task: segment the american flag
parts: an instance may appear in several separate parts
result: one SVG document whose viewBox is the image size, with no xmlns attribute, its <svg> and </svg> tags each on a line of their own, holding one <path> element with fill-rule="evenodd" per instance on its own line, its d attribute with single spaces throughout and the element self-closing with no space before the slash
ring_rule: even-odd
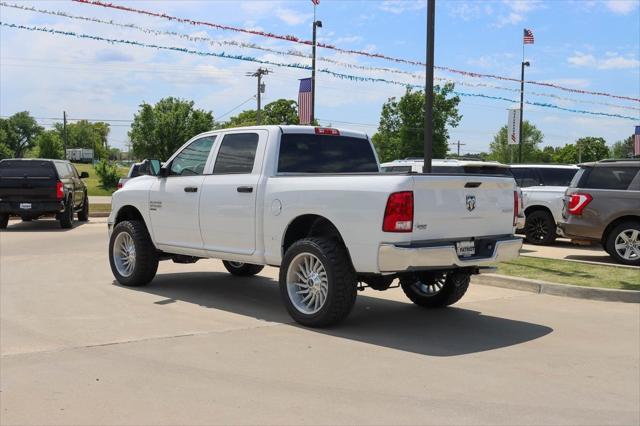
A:
<svg viewBox="0 0 640 426">
<path fill-rule="evenodd" d="M 526 44 L 534 44 L 534 36 L 532 31 L 528 29 L 525 28 L 524 30 L 524 34 L 523 43 Z"/>
<path fill-rule="evenodd" d="M 634 156 L 640 156 L 640 126 L 636 126 L 635 128 L 634 141 Z"/>
<path fill-rule="evenodd" d="M 320 0 L 311 0 L 313 4 L 317 6 L 318 5 L 320 4 Z"/>
<path fill-rule="evenodd" d="M 303 78 L 305 79 L 300 79 L 300 83 L 298 101 L 298 110 L 299 120 L 300 124 L 307 125 L 311 123 L 311 116 L 312 92 L 311 94 L 312 85 L 311 78 Z"/>
</svg>

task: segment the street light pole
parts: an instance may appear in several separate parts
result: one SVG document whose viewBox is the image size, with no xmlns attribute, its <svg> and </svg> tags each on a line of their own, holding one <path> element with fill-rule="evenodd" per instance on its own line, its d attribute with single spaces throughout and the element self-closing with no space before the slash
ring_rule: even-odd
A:
<svg viewBox="0 0 640 426">
<path fill-rule="evenodd" d="M 315 91 L 316 69 L 316 60 L 317 28 L 322 28 L 322 22 L 315 19 L 315 2 L 314 4 L 314 18 L 313 23 L 312 46 L 312 67 L 311 96 L 310 119 L 311 124 L 313 124 L 315 117 Z"/>
<path fill-rule="evenodd" d="M 519 135 L 518 162 L 522 164 L 522 147 L 523 141 L 522 137 L 523 133 L 523 109 L 524 87 L 524 72 L 525 66 L 530 66 L 529 62 L 523 60 L 521 66 L 521 79 L 520 102 L 520 107 L 519 130 Z"/>
<path fill-rule="evenodd" d="M 432 173 L 433 146 L 433 96 L 434 74 L 434 44 L 435 22 L 435 0 L 428 0 L 427 15 L 427 36 L 426 59 L 425 103 L 424 114 L 424 156 L 423 173 Z"/>
</svg>

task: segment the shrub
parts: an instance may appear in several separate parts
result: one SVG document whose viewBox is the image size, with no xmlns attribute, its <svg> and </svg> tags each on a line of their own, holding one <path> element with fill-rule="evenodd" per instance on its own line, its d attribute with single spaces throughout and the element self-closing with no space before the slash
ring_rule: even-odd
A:
<svg viewBox="0 0 640 426">
<path fill-rule="evenodd" d="M 95 171 L 99 178 L 102 187 L 106 189 L 112 188 L 116 187 L 120 177 L 118 173 L 117 167 L 112 163 L 102 160 L 95 165 Z"/>
</svg>

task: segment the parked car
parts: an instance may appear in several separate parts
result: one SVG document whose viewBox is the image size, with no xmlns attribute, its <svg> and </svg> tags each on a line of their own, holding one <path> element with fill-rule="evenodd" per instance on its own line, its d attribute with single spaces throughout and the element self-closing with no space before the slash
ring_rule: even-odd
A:
<svg viewBox="0 0 640 426">
<path fill-rule="evenodd" d="M 36 159 L 5 159 L 0 161 L 0 228 L 6 228 L 10 215 L 20 216 L 23 221 L 30 221 L 45 215 L 55 215 L 60 222 L 61 228 L 71 228 L 73 224 L 74 213 L 77 212 L 79 221 L 87 221 L 89 214 L 89 204 L 86 184 L 81 180 L 89 176 L 87 172 L 78 173 L 74 165 L 68 161 L 60 160 Z"/>
<path fill-rule="evenodd" d="M 471 277 L 485 265 L 517 257 L 523 240 L 513 235 L 518 203 L 514 179 L 498 176 L 391 174 L 380 173 L 373 146 L 363 132 L 305 126 L 262 126 L 219 130 L 198 135 L 181 147 L 161 168 L 158 160 L 148 160 L 151 170 L 159 170 L 156 176 L 142 176 L 132 180 L 112 196 L 112 211 L 108 219 L 110 266 L 117 281 L 126 286 L 147 285 L 156 274 L 159 259 L 172 259 L 176 262 L 193 262 L 201 258 L 220 258 L 229 272 L 242 277 L 257 274 L 266 265 L 280 266 L 279 287 L 285 306 L 295 320 L 306 326 L 324 326 L 342 321 L 352 309 L 360 281 L 377 290 L 386 290 L 397 276 L 408 299 L 421 306 L 433 308 L 454 304 L 466 293 Z"/>
<path fill-rule="evenodd" d="M 141 175 L 140 171 L 140 167 L 142 163 L 134 163 L 130 167 L 126 177 L 120 178 L 117 184 L 117 189 L 121 189 L 127 181 L 128 181 L 133 178 L 137 177 Z"/>
<path fill-rule="evenodd" d="M 605 160 L 599 162 L 582 164 L 566 192 L 564 200 L 563 219 L 559 224 L 559 232 L 567 237 L 584 242 L 600 243 L 610 256 L 618 262 L 623 264 L 640 266 L 640 160 Z"/>
<path fill-rule="evenodd" d="M 468 160 L 454 159 L 434 159 L 432 162 L 432 173 L 437 174 L 470 174 L 474 175 L 481 174 L 513 177 L 509 166 L 493 161 Z M 423 169 L 424 160 L 420 158 L 408 158 L 401 160 L 396 160 L 381 164 L 381 171 L 387 173 L 409 172 L 418 173 L 422 173 Z M 518 186 L 518 216 L 516 226 L 518 230 L 525 228 L 524 200 L 523 193 Z"/>
<path fill-rule="evenodd" d="M 553 243 L 557 236 L 556 232 L 557 224 L 562 218 L 562 210 L 565 191 L 579 168 L 574 165 L 546 165 L 519 164 L 509 166 L 517 183 L 522 190 L 524 201 L 524 213 L 526 218 L 523 230 L 527 242 L 531 244 L 546 245 Z"/>
</svg>

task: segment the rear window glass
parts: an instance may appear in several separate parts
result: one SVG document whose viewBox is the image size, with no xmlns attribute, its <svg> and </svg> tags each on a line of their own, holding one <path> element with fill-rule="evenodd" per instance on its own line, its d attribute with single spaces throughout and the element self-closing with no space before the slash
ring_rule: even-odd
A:
<svg viewBox="0 0 640 426">
<path fill-rule="evenodd" d="M 464 166 L 464 174 L 489 175 L 495 175 L 512 177 L 513 176 L 509 168 L 505 167 L 491 166 Z"/>
<path fill-rule="evenodd" d="M 409 172 L 412 170 L 412 166 L 387 166 L 381 168 L 382 172 L 388 173 L 397 172 Z"/>
<path fill-rule="evenodd" d="M 55 170 L 51 161 L 16 160 L 5 160 L 0 162 L 0 177 L 40 177 L 57 178 Z"/>
<path fill-rule="evenodd" d="M 577 171 L 577 169 L 555 168 L 539 168 L 538 171 L 542 178 L 542 183 L 547 186 L 569 186 L 573 178 Z"/>
<path fill-rule="evenodd" d="M 542 185 L 539 177 L 535 170 L 531 168 L 519 168 L 512 168 L 512 173 L 519 187 L 523 188 Z"/>
<path fill-rule="evenodd" d="M 278 167 L 278 172 L 283 173 L 351 173 L 378 172 L 378 166 L 371 145 L 367 139 L 342 136 L 306 134 L 297 134 L 284 134 L 281 139 Z"/>
<path fill-rule="evenodd" d="M 640 169 L 639 167 L 624 167 L 606 166 L 604 167 L 593 167 L 590 172 L 583 186 L 584 188 L 597 189 L 627 190 L 633 180 Z"/>
<path fill-rule="evenodd" d="M 437 174 L 460 174 L 464 173 L 464 171 L 463 167 L 459 166 L 433 166 L 432 164 L 432 173 Z"/>
</svg>

